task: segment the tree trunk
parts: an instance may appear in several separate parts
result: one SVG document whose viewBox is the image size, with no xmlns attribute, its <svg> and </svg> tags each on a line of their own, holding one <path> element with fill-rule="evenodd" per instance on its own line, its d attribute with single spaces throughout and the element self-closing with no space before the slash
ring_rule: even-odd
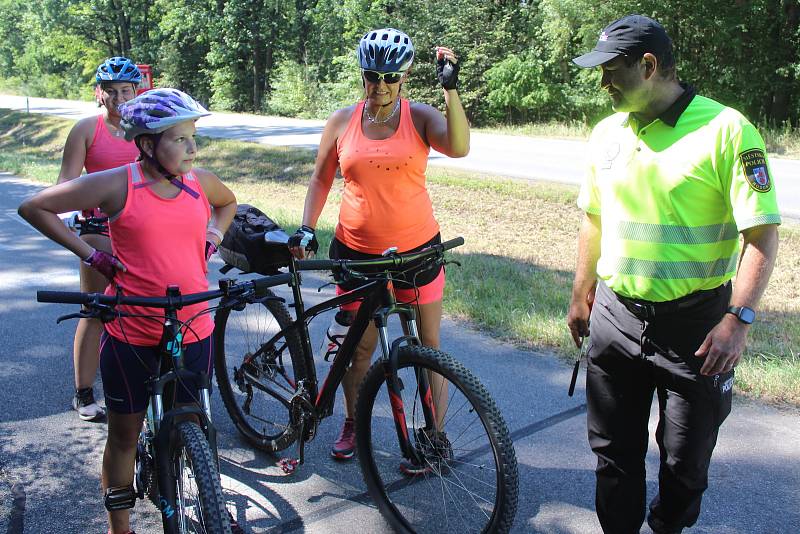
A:
<svg viewBox="0 0 800 534">
<path fill-rule="evenodd" d="M 257 35 L 252 44 L 253 62 L 253 100 L 252 105 L 254 111 L 258 112 L 261 108 L 263 94 L 264 72 L 264 46 L 261 37 Z"/>
</svg>

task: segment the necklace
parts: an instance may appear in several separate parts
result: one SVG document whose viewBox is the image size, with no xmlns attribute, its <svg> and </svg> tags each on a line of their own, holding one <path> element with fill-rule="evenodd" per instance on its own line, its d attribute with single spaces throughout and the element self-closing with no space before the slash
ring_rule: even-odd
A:
<svg viewBox="0 0 800 534">
<path fill-rule="evenodd" d="M 376 124 L 383 124 L 391 120 L 398 110 L 400 106 L 400 98 L 398 97 L 396 101 L 395 105 L 391 113 L 384 118 L 379 120 L 377 117 L 377 112 L 374 117 L 370 115 L 369 111 L 366 104 L 365 104 L 363 109 L 366 116 L 371 123 Z"/>
<path fill-rule="evenodd" d="M 125 135 L 125 131 L 119 126 L 114 125 L 110 121 L 106 119 L 107 128 L 110 134 L 114 137 L 119 138 L 123 138 Z"/>
</svg>

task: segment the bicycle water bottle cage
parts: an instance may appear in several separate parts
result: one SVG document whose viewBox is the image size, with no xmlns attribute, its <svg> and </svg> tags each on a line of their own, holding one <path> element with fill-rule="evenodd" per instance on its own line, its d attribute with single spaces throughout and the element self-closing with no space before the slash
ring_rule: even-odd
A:
<svg viewBox="0 0 800 534">
<path fill-rule="evenodd" d="M 128 486 L 126 486 L 107 488 L 104 501 L 105 507 L 108 511 L 118 511 L 133 508 L 135 504 L 137 496 L 132 484 Z"/>
</svg>

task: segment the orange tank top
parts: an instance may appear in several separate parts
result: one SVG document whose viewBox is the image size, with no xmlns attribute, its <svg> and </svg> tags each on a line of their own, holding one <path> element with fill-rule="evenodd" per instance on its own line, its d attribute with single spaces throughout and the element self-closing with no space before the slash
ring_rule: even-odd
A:
<svg viewBox="0 0 800 534">
<path fill-rule="evenodd" d="M 128 165 L 128 186 L 126 203 L 122 211 L 109 221 L 110 233 L 113 252 L 127 268 L 127 272 L 118 272 L 113 283 L 108 286 L 105 293 L 113 296 L 119 287 L 123 295 L 148 296 L 164 296 L 168 285 L 178 285 L 182 294 L 208 291 L 207 266 L 204 251 L 207 225 L 211 214 L 208 201 L 193 171 L 180 177 L 192 194 L 182 189 L 175 198 L 166 199 L 154 193 L 145 179 L 139 162 Z M 163 325 L 151 319 L 141 318 L 121 318 L 106 324 L 105 328 L 110 335 L 124 342 L 142 346 L 155 346 L 161 340 Z M 194 319 L 184 333 L 184 340 L 189 343 L 211 336 L 214 327 L 212 318 L 206 314 Z M 184 322 L 209 307 L 206 302 L 178 309 L 178 319 Z M 163 310 L 128 306 L 119 308 L 136 313 L 163 317 Z"/>
<path fill-rule="evenodd" d="M 391 137 L 383 140 L 371 140 L 363 134 L 361 124 L 364 101 L 358 103 L 344 133 L 337 141 L 337 151 L 344 187 L 338 223 L 335 232 L 336 237 L 349 248 L 369 254 L 378 254 L 395 245 L 401 251 L 409 250 L 422 244 L 434 237 L 440 229 L 434 217 L 432 204 L 426 186 L 425 172 L 430 149 L 418 134 L 412 120 L 410 106 L 407 100 L 401 98 L 400 121 L 397 129 Z"/>
<path fill-rule="evenodd" d="M 107 127 L 103 115 L 98 115 L 94 136 L 91 144 L 87 151 L 84 164 L 87 173 L 92 173 L 122 166 L 134 162 L 139 155 L 139 151 L 134 142 L 128 142 L 123 139 L 112 136 Z"/>
</svg>

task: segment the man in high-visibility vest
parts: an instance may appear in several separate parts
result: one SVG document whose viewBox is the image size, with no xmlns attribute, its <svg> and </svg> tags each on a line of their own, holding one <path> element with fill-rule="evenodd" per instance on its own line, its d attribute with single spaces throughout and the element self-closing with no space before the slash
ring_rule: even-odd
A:
<svg viewBox="0 0 800 534">
<path fill-rule="evenodd" d="M 777 225 L 781 222 L 763 140 L 753 126 L 737 111 L 700 95 L 676 77 L 671 40 L 660 23 L 638 14 L 617 20 L 604 29 L 594 50 L 573 60 L 579 67 L 602 69 L 601 88 L 609 94 L 615 113 L 595 126 L 589 144 L 589 168 L 577 202 L 585 214 L 579 234 L 579 255 L 567 323 L 578 347 L 588 335 L 587 405 L 589 442 L 598 459 L 596 471 L 596 510 L 604 532 L 617 534 L 638 533 L 646 514 L 645 458 L 648 441 L 648 420 L 654 391 L 659 402 L 659 421 L 656 433 L 661 458 L 658 492 L 650 503 L 646 520 L 655 533 L 677 533 L 696 522 L 719 427 L 730 411 L 734 369 L 742 354 L 750 325 L 756 320 L 755 310 L 772 271 L 778 244 Z M 739 234 L 744 244 L 739 255 Z"/>
</svg>

